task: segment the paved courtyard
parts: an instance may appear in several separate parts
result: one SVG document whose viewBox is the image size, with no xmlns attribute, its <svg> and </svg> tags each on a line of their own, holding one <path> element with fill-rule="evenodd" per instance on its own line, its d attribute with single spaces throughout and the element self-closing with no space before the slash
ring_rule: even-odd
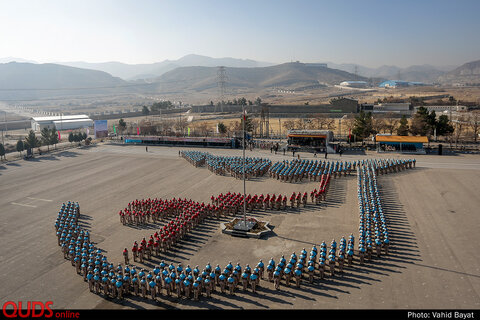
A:
<svg viewBox="0 0 480 320">
<path fill-rule="evenodd" d="M 350 309 L 433 308 L 463 308 L 478 309 L 480 305 L 480 256 L 478 252 L 480 217 L 480 156 L 470 155 L 448 156 L 415 156 L 418 165 L 415 169 L 379 176 L 378 182 L 392 240 L 390 255 L 375 259 L 363 266 L 346 267 L 343 274 L 297 288 L 282 286 L 280 291 L 274 290 L 272 283 L 261 281 L 258 292 L 237 290 L 235 296 L 215 294 L 209 299 L 203 298 L 199 301 L 163 297 L 157 302 L 141 298 L 127 298 L 122 302 L 112 299 L 107 300 L 90 292 L 87 285 L 61 253 L 55 234 L 54 223 L 61 204 L 68 201 L 78 201 L 81 207 L 80 225 L 91 230 L 92 238 L 114 264 L 122 262 L 122 250 L 126 247 L 130 249 L 134 241 L 153 234 L 160 224 L 151 224 L 145 228 L 122 226 L 116 213 L 133 200 L 145 198 L 185 198 L 207 203 L 212 195 L 228 192 L 243 192 L 243 182 L 228 176 L 215 175 L 205 168 L 196 168 L 178 156 L 178 151 L 187 148 L 155 147 L 129 146 L 104 144 L 85 149 L 80 148 L 39 156 L 29 161 L 21 160 L 0 164 L 0 280 L 0 301 L 53 301 L 53 307 L 70 309 L 117 308 L 301 309 L 346 308 Z M 356 176 L 352 175 L 333 180 L 325 203 L 319 206 L 309 204 L 307 208 L 252 213 L 255 217 L 269 221 L 274 228 L 272 234 L 262 239 L 235 238 L 221 233 L 220 224 L 228 219 L 210 219 L 196 229 L 178 245 L 175 251 L 162 256 L 167 263 L 204 267 L 206 263 L 225 265 L 229 262 L 254 265 L 261 259 L 266 263 L 272 256 L 277 262 L 283 253 L 287 259 L 292 252 L 309 251 L 313 245 L 354 234 L 358 238 L 358 209 Z M 265 177 L 247 182 L 247 193 L 282 193 L 288 196 L 293 192 L 311 192 L 319 183 L 284 183 Z M 365 155 L 329 155 L 329 160 L 352 160 L 379 157 L 409 158 L 409 156 L 375 154 Z M 292 159 L 291 155 L 273 154 L 268 150 L 256 150 L 246 155 L 267 157 L 274 161 Z M 213 149 L 197 149 L 220 155 L 241 155 L 241 150 Z M 142 266 L 151 269 L 162 260 L 155 258 Z M 311 154 L 300 154 L 304 158 L 313 158 Z"/>
</svg>

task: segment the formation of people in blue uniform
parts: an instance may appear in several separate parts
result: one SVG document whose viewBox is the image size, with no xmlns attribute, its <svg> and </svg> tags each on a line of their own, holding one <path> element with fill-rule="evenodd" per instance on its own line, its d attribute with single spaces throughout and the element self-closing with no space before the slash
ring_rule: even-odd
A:
<svg viewBox="0 0 480 320">
<path fill-rule="evenodd" d="M 365 256 L 371 258 L 374 248 L 377 256 L 380 256 L 383 249 L 387 255 L 390 241 L 386 222 L 378 189 L 376 176 L 378 171 L 391 170 L 395 167 L 368 161 L 366 161 L 357 167 L 357 190 L 358 196 L 360 217 L 359 224 L 359 247 L 358 247 L 360 262 L 363 263 Z M 396 170 L 401 170 L 410 167 L 406 163 L 403 165 L 399 165 Z"/>
<path fill-rule="evenodd" d="M 219 175 L 224 175 L 228 173 L 237 178 L 243 178 L 243 171 L 244 161 L 243 157 L 233 156 L 214 156 L 207 152 L 191 151 L 181 151 L 180 156 L 186 159 L 195 166 L 197 167 L 205 165 L 212 172 Z M 265 175 L 272 163 L 272 161 L 268 159 L 257 157 L 245 157 L 245 177 L 248 179 Z"/>
<path fill-rule="evenodd" d="M 323 279 L 328 271 L 333 276 L 336 268 L 343 273 L 343 262 L 346 250 L 350 251 L 354 244 L 353 234 L 347 242 L 342 236 L 337 255 L 337 242 L 333 240 L 328 251 L 324 241 L 320 246 L 320 250 L 314 245 L 308 253 L 304 247 L 298 255 L 293 251 L 288 261 L 282 254 L 277 264 L 272 256 L 267 265 L 261 260 L 253 267 L 247 264 L 243 268 L 239 261 L 235 266 L 230 262 L 223 267 L 218 264 L 214 267 L 209 263 L 202 269 L 197 265 L 193 268 L 189 265 L 176 264 L 162 262 L 150 270 L 132 264 L 127 260 L 125 264 L 120 264 L 116 266 L 108 261 L 102 250 L 96 247 L 91 243 L 88 231 L 78 226 L 80 211 L 79 203 L 69 202 L 62 205 L 55 222 L 55 226 L 58 242 L 64 253 L 65 259 L 70 260 L 77 272 L 88 283 L 90 291 L 106 297 L 121 299 L 134 295 L 155 300 L 162 297 L 173 296 L 181 298 L 198 300 L 201 296 L 210 297 L 213 293 L 234 294 L 239 290 L 251 290 L 254 294 L 260 286 L 269 282 L 273 283 L 275 289 L 279 290 L 281 284 L 287 286 L 294 284 L 299 288 L 304 280 L 313 283 L 315 279 Z M 349 260 L 349 266 L 353 261 Z"/>
<path fill-rule="evenodd" d="M 300 159 L 295 159 L 290 161 L 288 160 L 278 162 L 271 166 L 268 171 L 271 178 L 275 178 L 278 180 L 286 182 L 300 182 L 307 178 L 310 181 L 319 181 L 322 175 L 329 174 L 335 177 L 348 174 L 354 169 L 355 163 L 348 161 L 328 161 Z"/>
<path fill-rule="evenodd" d="M 374 249 L 378 257 L 383 253 L 387 254 L 390 243 L 390 237 L 377 184 L 377 175 L 415 167 L 415 160 L 371 159 L 351 163 L 357 172 L 359 211 L 359 228 L 358 251 L 354 249 L 355 239 L 352 233 L 347 240 L 343 236 L 338 243 L 333 239 L 329 247 L 322 241 L 319 249 L 314 245 L 308 253 L 304 247 L 298 255 L 294 251 L 288 260 L 282 255 L 276 264 L 273 256 L 266 265 L 261 259 L 254 268 L 247 265 L 243 268 L 239 262 L 235 266 L 230 262 L 222 268 L 217 264 L 214 268 L 209 262 L 201 271 L 197 264 L 192 270 L 190 265 L 185 266 L 162 262 L 150 271 L 130 263 L 128 252 L 124 251 L 125 264 L 114 265 L 108 261 L 102 250 L 94 246 L 90 241 L 90 234 L 88 230 L 79 227 L 80 207 L 75 201 L 62 204 L 55 222 L 56 235 L 64 256 L 89 285 L 90 291 L 110 297 L 121 299 L 130 295 L 136 295 L 156 299 L 163 296 L 171 296 L 175 295 L 179 298 L 192 298 L 197 300 L 204 295 L 208 297 L 215 293 L 226 293 L 233 294 L 239 289 L 255 291 L 260 287 L 271 282 L 275 289 L 280 289 L 281 285 L 288 286 L 292 283 L 299 287 L 304 283 L 314 283 L 315 279 L 322 279 L 329 274 L 334 277 L 336 272 L 343 272 L 345 266 L 351 266 L 358 261 L 361 265 L 373 257 Z M 184 202 L 202 212 L 202 219 L 198 219 L 198 212 L 192 210 L 192 218 L 196 218 L 195 225 L 202 222 L 204 217 L 213 216 L 214 212 L 213 208 L 226 199 L 230 201 L 236 198 L 237 204 L 243 203 L 243 195 L 226 193 L 212 199 L 212 204 L 209 209 L 204 205 L 185 200 L 175 204 Z M 187 229 L 180 231 L 182 235 L 193 227 L 186 218 L 177 218 L 166 225 L 161 231 L 179 232 L 176 228 L 183 224 Z M 325 187 L 330 179 L 330 174 L 323 175 L 321 186 Z M 173 204 L 174 210 L 168 213 L 173 216 L 183 213 L 183 209 L 176 210 Z M 293 206 L 299 195 L 290 198 Z M 148 244 L 144 237 L 141 245 Z M 137 201 L 131 203 L 137 205 L 142 202 Z M 129 209 L 139 209 L 130 205 Z"/>
<path fill-rule="evenodd" d="M 301 182 L 305 179 L 309 181 L 320 181 L 322 175 L 329 174 L 335 178 L 349 174 L 356 171 L 356 167 L 360 164 L 367 161 L 374 167 L 377 172 L 385 173 L 397 171 L 400 167 L 409 166 L 410 168 L 415 165 L 415 159 L 380 159 L 349 161 L 335 161 L 300 159 L 286 160 L 277 162 L 272 164 L 272 160 L 256 157 L 245 157 L 245 174 L 247 178 L 263 176 L 268 173 L 269 177 L 284 182 Z M 197 167 L 205 165 L 210 171 L 223 176 L 227 173 L 237 178 L 243 178 L 243 158 L 238 156 L 236 157 L 214 156 L 207 152 L 193 151 L 180 151 L 179 155 Z"/>
</svg>

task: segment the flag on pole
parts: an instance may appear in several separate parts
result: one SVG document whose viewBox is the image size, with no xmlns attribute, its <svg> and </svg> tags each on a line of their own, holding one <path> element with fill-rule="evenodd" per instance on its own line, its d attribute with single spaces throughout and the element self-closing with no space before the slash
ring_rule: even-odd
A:
<svg viewBox="0 0 480 320">
<path fill-rule="evenodd" d="M 137 135 L 140 135 L 140 130 L 138 126 L 137 129 Z"/>
<path fill-rule="evenodd" d="M 190 127 L 187 127 L 187 135 L 190 136 Z"/>
<path fill-rule="evenodd" d="M 88 137 L 89 134 L 89 128 L 87 126 L 86 131 Z"/>
<path fill-rule="evenodd" d="M 116 134 L 116 129 L 114 124 L 113 127 L 113 133 Z"/>
<path fill-rule="evenodd" d="M 219 125 L 217 122 L 216 128 L 216 132 L 218 135 L 219 131 Z"/>
<path fill-rule="evenodd" d="M 58 132 L 58 139 L 60 142 L 61 139 L 61 135 L 59 130 Z"/>
</svg>

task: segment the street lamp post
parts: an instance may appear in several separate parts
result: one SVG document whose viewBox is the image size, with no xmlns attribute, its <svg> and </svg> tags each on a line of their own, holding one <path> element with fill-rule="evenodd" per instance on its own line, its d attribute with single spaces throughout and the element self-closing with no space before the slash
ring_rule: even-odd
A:
<svg viewBox="0 0 480 320">
<path fill-rule="evenodd" d="M 247 227 L 246 220 L 246 182 L 245 163 L 245 138 L 246 134 L 245 129 L 246 123 L 245 106 L 243 105 L 243 152 L 243 183 L 244 195 L 244 199 L 243 204 L 244 204 L 243 208 L 244 214 L 244 224 L 245 228 Z"/>
</svg>

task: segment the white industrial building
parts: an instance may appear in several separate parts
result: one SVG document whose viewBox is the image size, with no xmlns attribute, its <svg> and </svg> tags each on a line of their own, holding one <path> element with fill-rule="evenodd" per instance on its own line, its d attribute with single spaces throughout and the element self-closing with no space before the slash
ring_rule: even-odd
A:
<svg viewBox="0 0 480 320">
<path fill-rule="evenodd" d="M 357 88 L 366 88 L 368 87 L 368 83 L 365 81 L 344 81 L 340 83 L 340 86 L 350 87 Z"/>
<path fill-rule="evenodd" d="M 373 105 L 373 111 L 376 112 L 410 112 L 411 108 L 411 107 L 410 103 L 379 103 L 381 104 L 377 104 Z"/>
<path fill-rule="evenodd" d="M 90 127 L 94 125 L 94 121 L 86 115 L 63 115 L 59 116 L 33 117 L 31 120 L 31 126 L 32 130 L 36 131 L 40 131 L 46 127 L 50 129 L 54 127 L 58 130 L 72 130 Z"/>
<path fill-rule="evenodd" d="M 469 109 L 465 106 L 460 106 L 454 105 L 452 106 L 424 106 L 429 112 L 434 111 L 437 113 L 455 111 L 465 111 Z M 417 113 L 419 106 L 415 106 L 414 109 L 415 113 L 416 111 Z"/>
</svg>

